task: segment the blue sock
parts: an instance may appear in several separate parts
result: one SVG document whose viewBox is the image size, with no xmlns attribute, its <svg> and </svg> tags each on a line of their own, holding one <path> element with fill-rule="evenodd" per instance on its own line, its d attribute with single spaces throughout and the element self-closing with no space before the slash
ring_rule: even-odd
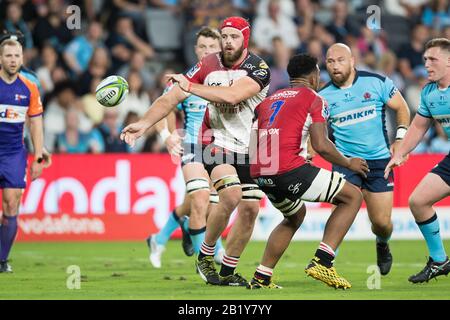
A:
<svg viewBox="0 0 450 320">
<path fill-rule="evenodd" d="M 0 237 L 1 245 L 0 260 L 5 261 L 7 260 L 14 241 L 16 236 L 18 227 L 17 222 L 17 216 L 10 217 L 3 215 L 3 221 L 1 227 Z"/>
<path fill-rule="evenodd" d="M 425 239 L 429 252 L 431 258 L 436 262 L 444 262 L 447 257 L 440 234 L 439 221 L 436 212 L 433 217 L 423 222 L 416 222 Z"/>
<path fill-rule="evenodd" d="M 222 239 L 220 236 L 216 243 L 215 252 L 216 255 L 220 249 L 221 251 L 223 248 Z"/>
<path fill-rule="evenodd" d="M 182 228 L 185 230 L 183 231 L 189 232 L 189 217 L 186 216 L 183 220 L 182 223 Z"/>
<path fill-rule="evenodd" d="M 206 226 L 200 229 L 190 229 L 189 227 L 189 233 L 191 237 L 192 242 L 195 253 L 196 254 L 198 255 L 200 251 L 200 249 L 205 237 Z"/>
<path fill-rule="evenodd" d="M 155 237 L 156 243 L 160 245 L 165 245 L 168 241 L 173 232 L 180 226 L 178 222 L 178 215 L 177 217 L 174 210 L 169 216 L 168 220 L 164 226 Z"/>
</svg>

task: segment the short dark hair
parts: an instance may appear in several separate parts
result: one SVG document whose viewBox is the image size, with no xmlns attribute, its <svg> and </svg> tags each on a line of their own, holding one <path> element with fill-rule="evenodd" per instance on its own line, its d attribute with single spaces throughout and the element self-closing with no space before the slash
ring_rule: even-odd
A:
<svg viewBox="0 0 450 320">
<path fill-rule="evenodd" d="M 425 50 L 427 50 L 433 47 L 438 47 L 444 50 L 446 50 L 450 52 L 450 40 L 446 38 L 435 38 L 428 41 L 425 46 Z"/>
<path fill-rule="evenodd" d="M 317 70 L 318 59 L 308 54 L 300 54 L 292 57 L 289 62 L 287 67 L 287 71 L 291 79 L 305 77 L 309 75 L 313 72 Z"/>
<path fill-rule="evenodd" d="M 196 37 L 197 41 L 200 36 L 202 36 L 208 38 L 210 38 L 220 40 L 221 38 L 220 34 L 218 30 L 210 27 L 204 26 L 206 27 L 203 27 L 197 32 Z"/>
</svg>

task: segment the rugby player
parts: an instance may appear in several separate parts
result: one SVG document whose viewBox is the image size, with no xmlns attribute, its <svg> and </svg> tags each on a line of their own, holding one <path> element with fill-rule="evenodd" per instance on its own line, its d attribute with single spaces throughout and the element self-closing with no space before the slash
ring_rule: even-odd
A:
<svg viewBox="0 0 450 320">
<path fill-rule="evenodd" d="M 332 137 L 338 150 L 348 157 L 359 157 L 365 159 L 369 166 L 369 173 L 364 177 L 338 165 L 333 165 L 333 170 L 343 174 L 346 180 L 361 188 L 367 208 L 368 215 L 372 225 L 372 231 L 376 236 L 377 264 L 382 275 L 388 274 L 391 268 L 393 259 L 388 243 L 393 230 L 393 225 L 391 219 L 393 200 L 394 178 L 392 173 L 384 179 L 384 169 L 389 160 L 391 155 L 398 147 L 405 134 L 410 122 L 409 109 L 405 100 L 389 78 L 375 73 L 356 70 L 354 58 L 349 47 L 343 44 L 339 43 L 333 45 L 328 49 L 326 57 L 326 68 L 332 80 L 319 91 L 320 95 L 328 102 L 330 115 L 328 120 Z M 397 124 L 396 140 L 390 147 L 386 127 L 386 106 L 395 111 Z"/>
<path fill-rule="evenodd" d="M 428 72 L 429 83 L 422 89 L 420 104 L 412 123 L 401 144 L 386 167 L 385 178 L 389 175 L 393 167 L 404 164 L 407 156 L 421 141 L 434 119 L 442 126 L 449 140 L 450 138 L 450 40 L 445 38 L 435 38 L 426 43 L 424 56 L 425 66 Z M 415 220 L 426 242 L 429 253 L 429 258 L 425 267 L 418 273 L 409 277 L 409 281 L 413 283 L 423 283 L 442 275 L 448 275 L 450 271 L 450 261 L 445 251 L 440 233 L 439 220 L 433 205 L 439 201 L 450 195 L 450 153 L 425 176 L 417 186 L 409 198 L 409 205 Z"/>
<path fill-rule="evenodd" d="M 257 137 L 257 146 L 255 152 L 252 152 L 251 175 L 275 207 L 284 215 L 284 219 L 271 233 L 261 262 L 248 286 L 249 289 L 270 288 L 281 288 L 271 281 L 273 270 L 304 218 L 306 212 L 303 200 L 315 202 L 325 202 L 337 205 L 326 223 L 323 237 L 314 257 L 304 271 L 309 275 L 333 287 L 345 289 L 352 287 L 349 281 L 337 274 L 333 264 L 335 253 L 354 220 L 362 202 L 362 195 L 358 188 L 347 182 L 340 174 L 313 166 L 307 160 L 307 140 L 310 135 L 312 146 L 324 159 L 365 177 L 368 170 L 366 161 L 359 158 L 348 158 L 342 155 L 328 138 L 327 131 L 327 124 L 328 109 L 325 102 L 316 92 L 319 87 L 320 72 L 316 58 L 302 53 L 291 58 L 287 68 L 290 79 L 290 88 L 279 90 L 263 101 L 255 110 L 257 131 L 252 137 Z"/>
</svg>

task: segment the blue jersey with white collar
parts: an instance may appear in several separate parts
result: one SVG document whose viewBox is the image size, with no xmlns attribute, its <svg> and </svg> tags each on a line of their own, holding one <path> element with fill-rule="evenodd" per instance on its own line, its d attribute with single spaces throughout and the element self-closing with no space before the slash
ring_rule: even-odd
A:
<svg viewBox="0 0 450 320">
<path fill-rule="evenodd" d="M 437 82 L 430 82 L 422 89 L 421 93 L 421 97 L 420 104 L 418 108 L 417 113 L 424 117 L 429 118 L 433 118 L 441 124 L 444 130 L 447 135 L 448 140 L 450 140 L 450 86 L 445 89 L 439 89 Z"/>
<path fill-rule="evenodd" d="M 390 79 L 375 73 L 357 70 L 355 78 L 352 85 L 347 88 L 342 88 L 335 86 L 331 81 L 323 88 L 319 92 L 321 96 L 325 98 L 328 103 L 330 115 L 328 119 L 337 149 L 347 156 L 354 157 L 359 157 L 369 160 L 385 159 L 390 157 L 389 144 L 386 127 L 386 103 L 395 95 L 398 90 Z"/>
</svg>

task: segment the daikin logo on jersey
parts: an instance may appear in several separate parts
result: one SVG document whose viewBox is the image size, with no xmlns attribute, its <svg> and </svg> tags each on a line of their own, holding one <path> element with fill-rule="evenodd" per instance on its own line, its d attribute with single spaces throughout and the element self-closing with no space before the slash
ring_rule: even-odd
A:
<svg viewBox="0 0 450 320">
<path fill-rule="evenodd" d="M 372 119 L 376 117 L 376 106 L 370 106 L 354 110 L 344 112 L 336 115 L 331 118 L 332 123 L 337 126 L 342 127 L 354 124 L 359 123 Z"/>
</svg>

